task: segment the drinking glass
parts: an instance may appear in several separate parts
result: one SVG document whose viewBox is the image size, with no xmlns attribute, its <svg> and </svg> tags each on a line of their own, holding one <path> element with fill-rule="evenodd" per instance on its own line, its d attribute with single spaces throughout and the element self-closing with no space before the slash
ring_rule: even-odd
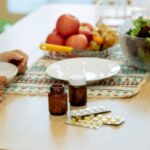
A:
<svg viewBox="0 0 150 150">
<path fill-rule="evenodd" d="M 132 0 L 98 0 L 96 4 L 95 5 L 95 14 L 97 21 L 98 19 L 97 24 L 99 23 L 103 23 L 113 27 L 117 27 L 123 24 L 126 18 L 130 17 L 130 12 L 128 10 L 128 6 L 129 6 L 131 2 L 130 1 Z"/>
</svg>

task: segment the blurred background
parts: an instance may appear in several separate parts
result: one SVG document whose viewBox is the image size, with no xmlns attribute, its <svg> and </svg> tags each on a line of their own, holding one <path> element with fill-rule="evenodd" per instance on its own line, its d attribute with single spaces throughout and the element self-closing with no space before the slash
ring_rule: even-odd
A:
<svg viewBox="0 0 150 150">
<path fill-rule="evenodd" d="M 146 4 L 150 4 L 150 0 L 0 0 L 0 32 L 4 31 L 6 29 L 12 25 L 14 23 L 29 13 L 37 9 L 43 5 L 49 3 L 68 3 L 79 4 L 77 3 L 84 4 L 97 4 L 101 6 L 105 5 L 105 7 L 104 8 L 109 5 L 113 5 L 118 4 L 126 7 L 127 5 L 146 6 L 150 6 Z M 98 13 L 100 13 L 99 11 Z"/>
<path fill-rule="evenodd" d="M 25 15 L 33 11 L 38 8 L 47 3 L 78 3 L 89 4 L 94 2 L 94 0 L 0 0 L 0 19 L 4 19 L 9 20 L 12 22 L 14 22 L 18 20 L 24 16 Z"/>
<path fill-rule="evenodd" d="M 0 0 L 0 32 L 1 32 L 17 21 L 23 17 L 27 14 L 37 9 L 43 5 L 47 3 L 78 3 L 87 4 L 94 3 L 94 0 Z"/>
</svg>

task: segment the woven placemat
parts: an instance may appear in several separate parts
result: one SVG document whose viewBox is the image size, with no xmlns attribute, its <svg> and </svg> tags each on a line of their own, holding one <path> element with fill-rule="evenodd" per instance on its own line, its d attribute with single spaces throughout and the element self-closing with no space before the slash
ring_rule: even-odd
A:
<svg viewBox="0 0 150 150">
<path fill-rule="evenodd" d="M 127 65 L 123 64 L 121 64 L 121 69 L 120 73 L 110 78 L 96 82 L 91 85 L 88 85 L 88 98 L 116 98 L 114 97 L 121 98 L 130 97 L 138 93 L 143 85 L 146 81 L 149 75 L 149 73 L 143 70 L 136 69 L 132 67 L 127 67 Z M 43 56 L 45 57 L 40 58 L 37 62 L 33 64 L 31 68 L 28 69 L 25 75 L 20 75 L 16 77 L 13 81 L 5 87 L 4 92 L 8 94 L 13 94 L 32 95 L 46 95 L 49 91 L 50 86 L 53 81 L 54 83 L 54 79 L 53 79 L 45 73 L 45 71 L 48 65 L 52 63 L 56 62 L 56 60 L 52 60 L 47 56 Z"/>
</svg>

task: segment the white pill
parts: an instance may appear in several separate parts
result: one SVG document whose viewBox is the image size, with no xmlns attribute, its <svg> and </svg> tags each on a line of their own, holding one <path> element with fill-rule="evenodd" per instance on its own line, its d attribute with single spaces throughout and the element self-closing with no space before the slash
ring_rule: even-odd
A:
<svg viewBox="0 0 150 150">
<path fill-rule="evenodd" d="M 96 122 L 100 120 L 96 117 L 92 120 Z"/>
<path fill-rule="evenodd" d="M 72 122 L 75 122 L 75 118 L 72 118 Z"/>
<path fill-rule="evenodd" d="M 107 123 L 107 119 L 104 118 L 102 121 L 104 121 L 102 122 L 106 124 Z"/>
<path fill-rule="evenodd" d="M 99 126 L 100 124 L 100 122 L 96 122 L 96 126 Z"/>
<path fill-rule="evenodd" d="M 91 116 L 90 114 L 90 118 L 94 118 L 94 117 L 93 113 Z"/>
<path fill-rule="evenodd" d="M 95 123 L 92 121 L 89 123 L 92 125 Z"/>
<path fill-rule="evenodd" d="M 75 125 L 78 125 L 78 122 L 75 122 Z"/>
<path fill-rule="evenodd" d="M 103 115 L 100 114 L 96 116 L 99 118 L 100 119 L 104 118 L 103 117 Z"/>
<path fill-rule="evenodd" d="M 84 123 L 88 123 L 90 121 L 88 120 L 84 120 Z"/>
<path fill-rule="evenodd" d="M 116 119 L 112 119 L 111 122 L 111 124 L 116 124 L 117 120 L 116 122 Z"/>
<path fill-rule="evenodd" d="M 117 120 L 118 121 L 122 120 L 121 119 L 121 117 L 118 116 L 114 118 Z"/>
<path fill-rule="evenodd" d="M 110 116 L 106 116 L 106 118 L 107 120 L 111 120 L 113 118 Z"/>
<path fill-rule="evenodd" d="M 84 120 L 90 120 L 90 117 L 84 117 Z"/>
</svg>

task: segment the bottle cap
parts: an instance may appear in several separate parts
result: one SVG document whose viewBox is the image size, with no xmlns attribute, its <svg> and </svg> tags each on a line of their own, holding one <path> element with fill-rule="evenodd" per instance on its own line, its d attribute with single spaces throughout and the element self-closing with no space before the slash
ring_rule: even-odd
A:
<svg viewBox="0 0 150 150">
<path fill-rule="evenodd" d="M 84 75 L 77 74 L 70 76 L 70 77 L 69 81 L 70 85 L 80 86 L 81 85 L 85 85 L 86 83 L 86 79 Z"/>
<path fill-rule="evenodd" d="M 64 85 L 61 83 L 53 83 L 50 88 L 50 91 L 59 93 L 60 92 L 64 91 Z"/>
</svg>

